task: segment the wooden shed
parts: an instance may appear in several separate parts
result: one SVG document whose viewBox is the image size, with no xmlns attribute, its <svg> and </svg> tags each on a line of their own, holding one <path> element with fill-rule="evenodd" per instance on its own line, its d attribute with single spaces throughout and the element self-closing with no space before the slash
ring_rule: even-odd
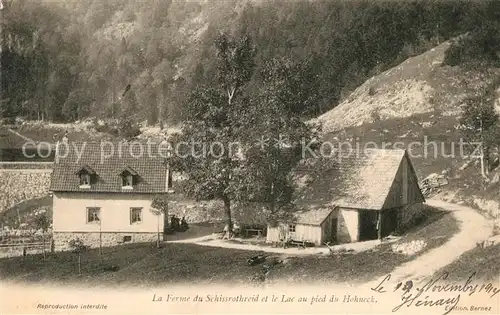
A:
<svg viewBox="0 0 500 315">
<path fill-rule="evenodd" d="M 267 235 L 266 242 L 273 243 L 279 242 L 284 239 L 312 243 L 319 246 L 327 242 L 335 242 L 337 234 L 337 210 L 333 205 L 320 208 L 297 212 L 295 218 L 289 222 L 281 222 L 275 227 L 268 226 L 267 231 Z"/>
<path fill-rule="evenodd" d="M 333 158 L 328 161 L 307 161 L 296 170 L 296 181 L 299 187 L 296 192 L 296 203 L 302 203 L 323 205 L 330 204 L 331 213 L 323 214 L 325 221 L 319 220 L 313 224 L 318 230 L 314 238 L 308 231 L 313 228 L 304 229 L 301 224 L 294 227 L 296 231 L 300 228 L 299 233 L 295 232 L 292 236 L 314 239 L 316 244 L 320 243 L 320 234 L 322 243 L 327 239 L 334 239 L 339 243 L 346 243 L 383 238 L 398 229 L 403 230 L 413 224 L 416 218 L 421 215 L 422 205 L 425 200 L 418 184 L 418 179 L 406 150 L 394 150 L 370 149 L 363 152 L 341 152 L 341 158 Z M 272 235 L 270 239 L 276 239 Z"/>
</svg>

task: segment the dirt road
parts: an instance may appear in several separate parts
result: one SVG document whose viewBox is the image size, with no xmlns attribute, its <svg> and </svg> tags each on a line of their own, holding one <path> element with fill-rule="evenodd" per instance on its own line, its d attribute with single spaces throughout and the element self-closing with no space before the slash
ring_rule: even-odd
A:
<svg viewBox="0 0 500 315">
<path fill-rule="evenodd" d="M 17 136 L 22 138 L 23 139 L 28 142 L 31 142 L 36 143 L 36 142 L 32 140 L 32 139 L 25 136 L 9 128 L 8 131 Z"/>
<path fill-rule="evenodd" d="M 171 241 L 171 243 L 189 243 L 203 246 L 207 246 L 229 248 L 235 249 L 257 251 L 295 256 L 306 255 L 317 255 L 322 254 L 326 255 L 329 254 L 329 249 L 325 247 L 318 247 L 298 248 L 290 247 L 286 248 L 256 245 L 252 244 L 234 243 L 217 239 L 212 235 L 191 239 L 187 239 L 175 241 Z M 360 252 L 372 249 L 381 243 L 378 239 L 373 241 L 370 241 L 353 243 L 333 246 L 331 248 L 335 250 L 345 249 L 346 250 L 352 250 L 356 252 Z"/>
<path fill-rule="evenodd" d="M 467 206 L 452 204 L 439 200 L 429 199 L 426 204 L 438 208 L 451 212 L 456 219 L 460 226 L 460 231 L 440 247 L 433 249 L 414 260 L 404 264 L 395 269 L 391 274 L 391 283 L 397 283 L 401 281 L 412 280 L 418 283 L 424 280 L 440 269 L 448 265 L 457 259 L 462 254 L 476 247 L 476 243 L 484 240 L 491 236 L 493 227 L 492 223 L 475 210 Z M 369 283 L 372 287 L 380 282 L 382 278 Z"/>
</svg>

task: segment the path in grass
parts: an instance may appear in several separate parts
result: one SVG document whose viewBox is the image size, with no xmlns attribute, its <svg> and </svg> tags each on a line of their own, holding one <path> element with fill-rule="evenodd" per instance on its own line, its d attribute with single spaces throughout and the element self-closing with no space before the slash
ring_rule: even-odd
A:
<svg viewBox="0 0 500 315">
<path fill-rule="evenodd" d="M 401 281 L 412 280 L 418 282 L 424 281 L 428 277 L 432 275 L 437 271 L 452 263 L 456 260 L 464 253 L 475 248 L 477 243 L 486 239 L 492 234 L 493 226 L 489 221 L 475 210 L 469 207 L 465 206 L 448 203 L 440 200 L 430 199 L 426 203 L 433 207 L 442 209 L 451 212 L 459 224 L 460 228 L 459 232 L 441 246 L 431 250 L 412 261 L 403 264 L 391 272 L 391 283 L 397 283 Z M 382 281 L 382 278 L 367 284 L 373 287 Z"/>
<path fill-rule="evenodd" d="M 254 251 L 259 251 L 269 253 L 273 253 L 291 255 L 308 255 L 327 254 L 329 253 L 329 249 L 325 247 L 318 247 L 296 248 L 290 247 L 286 248 L 278 247 L 274 247 L 267 245 L 262 245 L 246 243 L 237 239 L 229 241 L 218 239 L 212 235 L 208 235 L 202 237 L 175 241 L 171 241 L 171 243 L 179 243 L 194 244 L 204 246 L 218 247 Z M 330 247 L 334 250 L 338 250 L 342 249 L 347 250 L 352 250 L 355 252 L 363 252 L 372 249 L 381 244 L 380 240 L 375 240 L 371 241 L 337 245 Z M 391 241 L 387 241 L 384 243 L 388 243 Z"/>
<path fill-rule="evenodd" d="M 12 130 L 13 129 L 8 128 L 8 131 L 19 137 L 20 137 L 26 141 L 28 142 L 32 142 L 34 143 L 36 142 L 32 140 L 32 139 L 25 136 L 21 134 L 16 131 Z"/>
</svg>

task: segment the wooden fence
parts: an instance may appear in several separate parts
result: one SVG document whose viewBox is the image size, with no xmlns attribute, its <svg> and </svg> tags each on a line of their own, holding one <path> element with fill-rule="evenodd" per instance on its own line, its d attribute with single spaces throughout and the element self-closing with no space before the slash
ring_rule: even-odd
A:
<svg viewBox="0 0 500 315">
<path fill-rule="evenodd" d="M 23 256 L 46 253 L 50 252 L 54 252 L 53 240 L 48 238 L 45 242 L 41 241 L 27 242 L 16 242 L 0 243 L 0 258 L 9 257 Z"/>
</svg>

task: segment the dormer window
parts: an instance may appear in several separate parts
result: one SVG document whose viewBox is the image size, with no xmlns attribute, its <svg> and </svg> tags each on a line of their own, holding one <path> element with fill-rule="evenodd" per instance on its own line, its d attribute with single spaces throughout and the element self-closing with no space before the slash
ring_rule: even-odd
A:
<svg viewBox="0 0 500 315">
<path fill-rule="evenodd" d="M 87 165 L 85 165 L 79 169 L 76 173 L 79 177 L 79 187 L 82 188 L 90 188 L 91 186 L 93 177 L 96 175 L 96 172 L 91 168 Z"/>
<path fill-rule="evenodd" d="M 132 175 L 123 175 L 122 178 L 122 187 L 133 187 L 133 179 Z"/>
<path fill-rule="evenodd" d="M 90 186 L 90 174 L 86 173 L 82 173 L 84 174 L 80 174 L 80 186 Z"/>
<path fill-rule="evenodd" d="M 120 173 L 122 184 L 122 189 L 133 189 L 137 175 L 138 175 L 132 168 L 128 167 L 127 167 Z"/>
</svg>

